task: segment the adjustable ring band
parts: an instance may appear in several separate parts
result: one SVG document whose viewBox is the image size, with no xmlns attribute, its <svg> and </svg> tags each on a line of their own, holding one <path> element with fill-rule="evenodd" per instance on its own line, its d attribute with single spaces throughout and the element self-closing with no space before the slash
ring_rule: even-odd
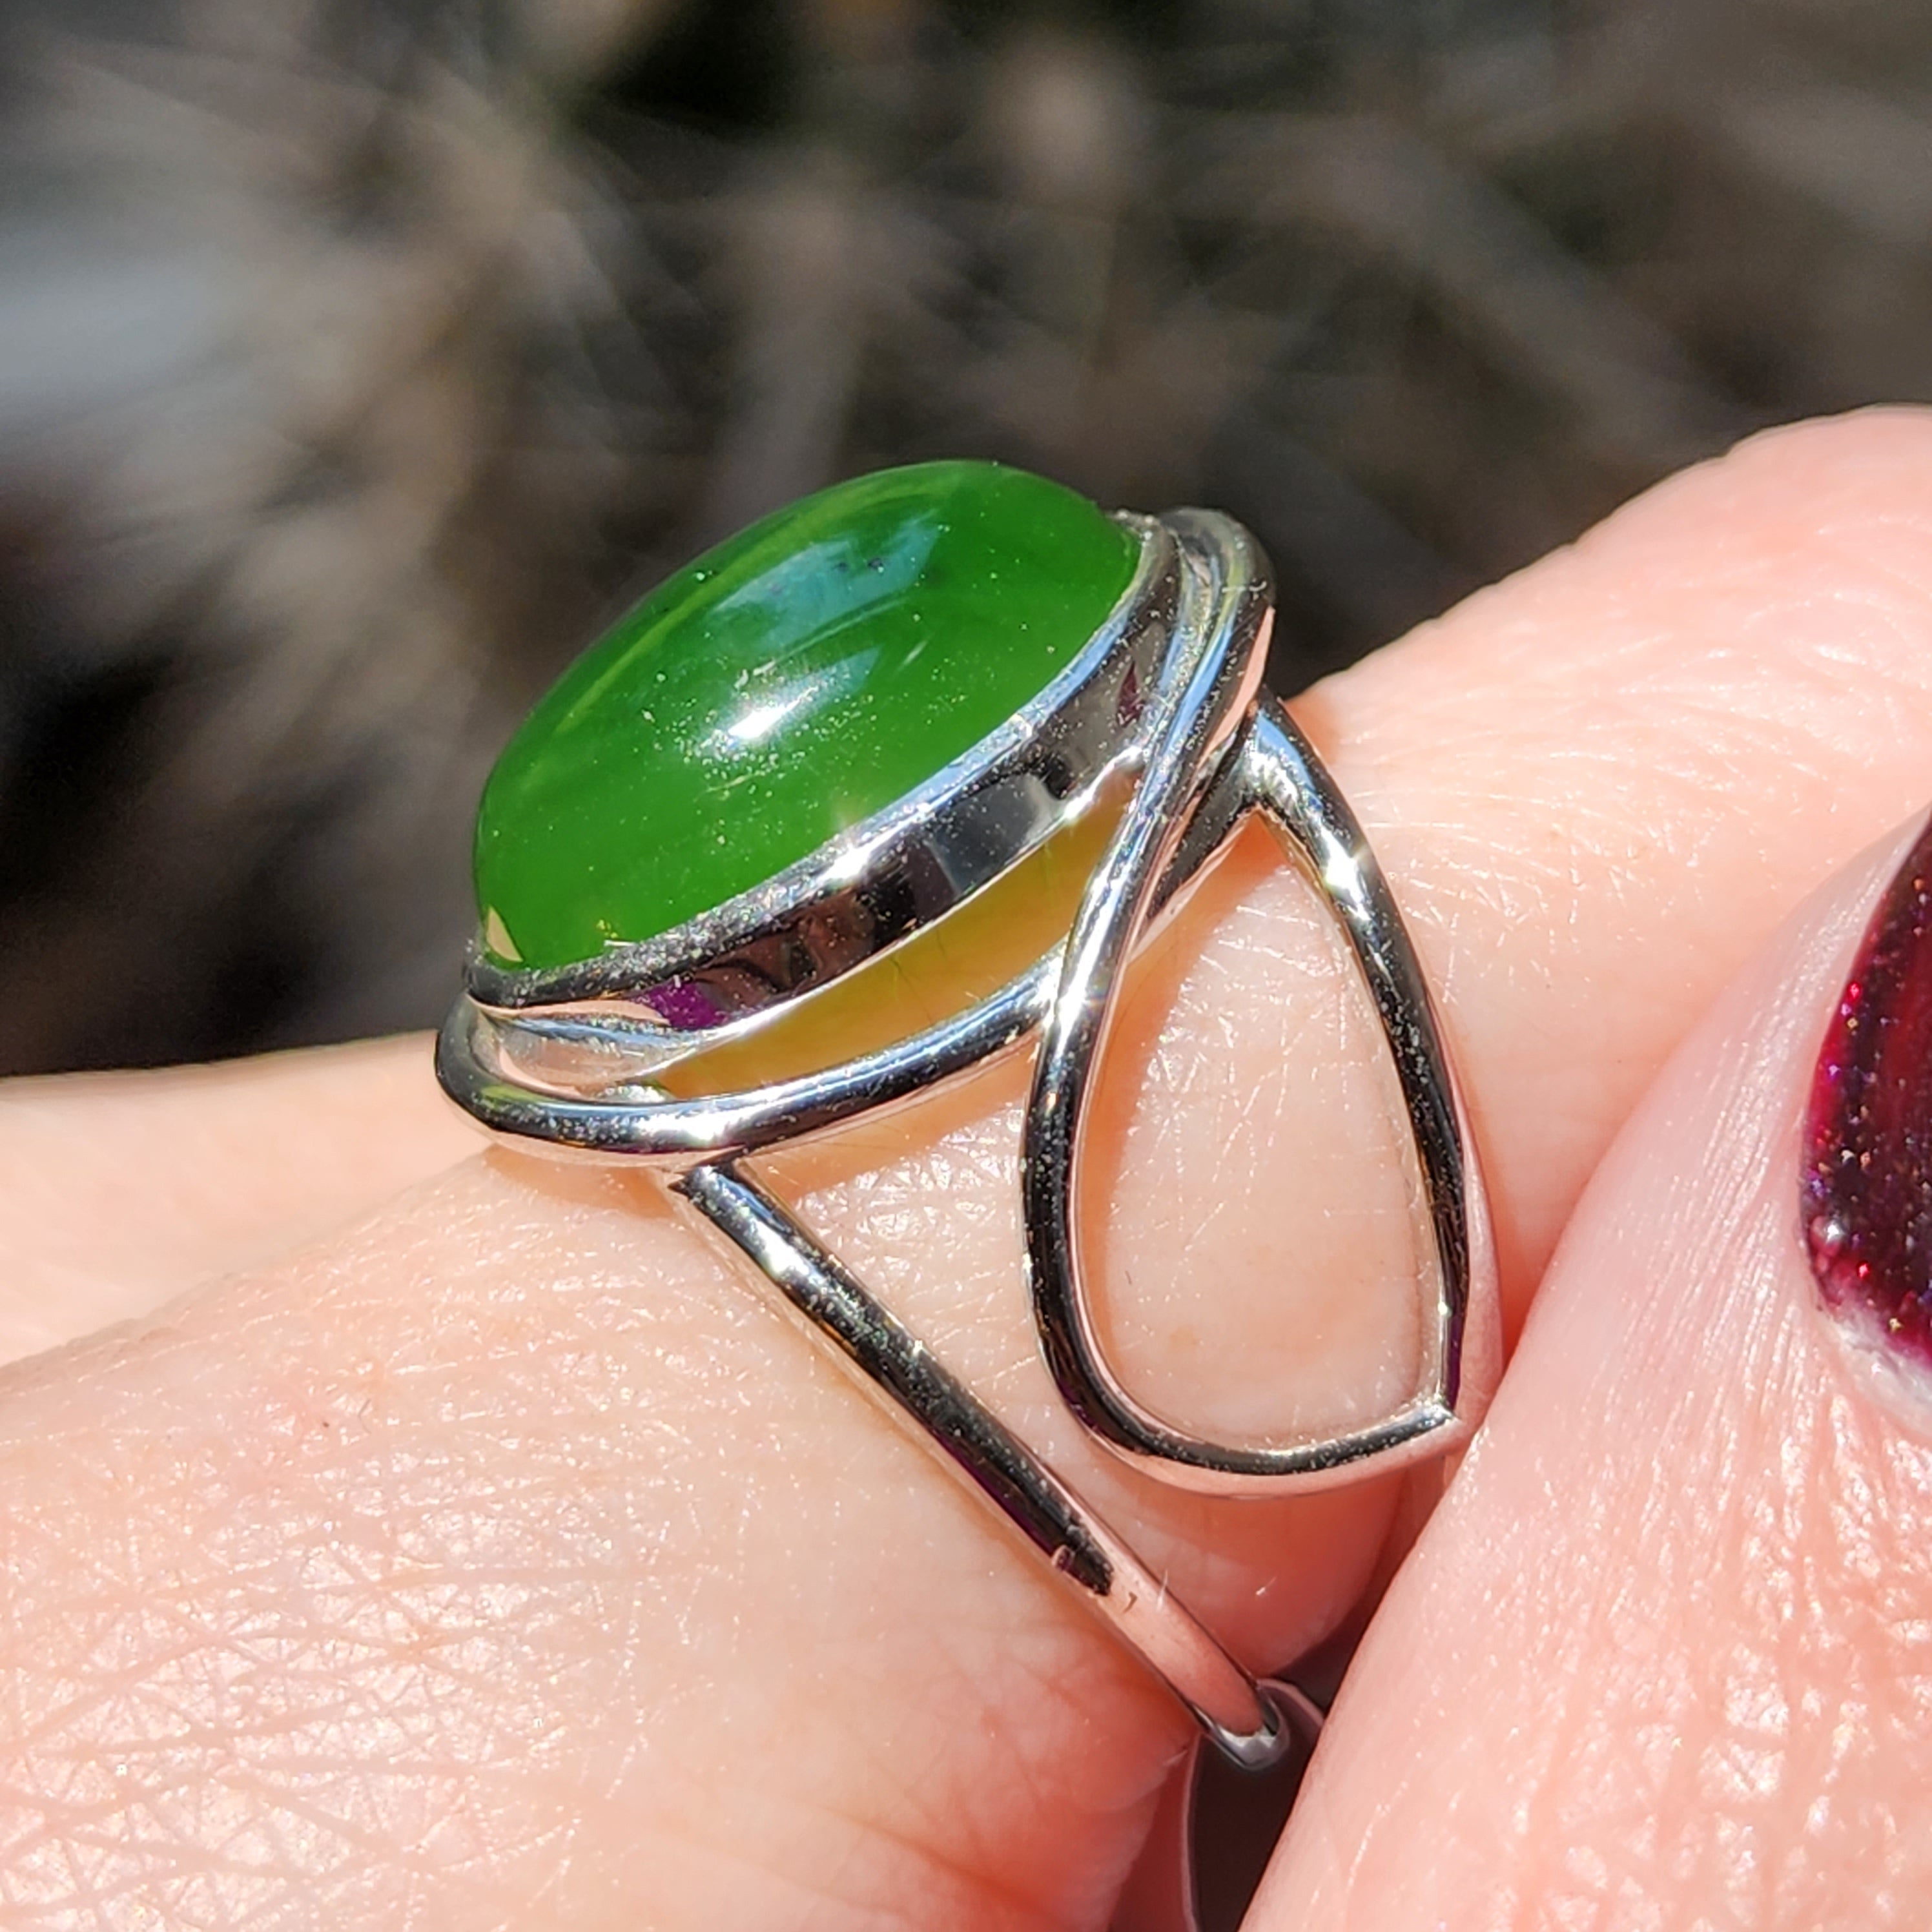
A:
<svg viewBox="0 0 1932 1932">
<path fill-rule="evenodd" d="M 1232 518 L 1202 510 L 1112 518 L 1044 481 L 992 465 L 946 463 L 858 478 L 779 513 L 681 572 L 580 659 L 511 743 L 486 790 L 478 836 L 482 932 L 438 1047 L 438 1074 L 449 1094 L 493 1132 L 578 1159 L 646 1162 L 896 1405 L 1164 1679 L 1234 1762 L 1264 1766 L 1287 1742 L 1283 1696 L 1242 1667 L 1075 1492 L 940 1364 L 748 1170 L 759 1150 L 920 1095 L 993 1055 L 1036 1042 L 1021 1172 L 1028 1287 L 1044 1357 L 1066 1406 L 1097 1441 L 1160 1480 L 1223 1494 L 1261 1494 L 1336 1484 L 1454 1448 L 1482 1412 L 1499 1364 L 1495 1268 L 1475 1155 L 1426 985 L 1394 902 L 1347 804 L 1262 680 L 1274 604 L 1258 548 Z M 1340 928 L 1385 1037 L 1416 1157 L 1432 1268 L 1419 1385 L 1394 1413 L 1339 1436 L 1285 1444 L 1220 1444 L 1180 1429 L 1138 1402 L 1114 1373 L 1094 1332 L 1078 1232 L 1086 1103 L 1130 959 L 1251 814 L 1268 822 Z"/>
</svg>

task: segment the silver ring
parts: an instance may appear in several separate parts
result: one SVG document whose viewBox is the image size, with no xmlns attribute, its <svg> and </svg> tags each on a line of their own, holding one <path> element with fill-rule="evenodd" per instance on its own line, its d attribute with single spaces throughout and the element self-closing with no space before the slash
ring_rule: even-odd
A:
<svg viewBox="0 0 1932 1932">
<path fill-rule="evenodd" d="M 1496 1269 L 1476 1154 L 1431 998 L 1394 898 L 1346 801 L 1262 679 L 1274 608 L 1266 566 L 1252 537 L 1226 515 L 1192 509 L 1118 519 L 1140 542 L 1132 581 L 1087 644 L 1036 698 L 927 782 L 755 886 L 664 932 L 555 967 L 508 963 L 480 939 L 436 1048 L 446 1091 L 492 1132 L 566 1156 L 653 1166 L 677 1198 L 878 1386 L 1174 1691 L 1214 1744 L 1238 1765 L 1265 1767 L 1288 1741 L 1282 1696 L 1239 1664 L 1105 1521 L 944 1366 L 752 1173 L 746 1160 L 766 1148 L 918 1096 L 994 1054 L 1034 1047 L 1021 1171 L 1028 1284 L 1042 1354 L 1066 1406 L 1094 1438 L 1148 1474 L 1192 1490 L 1251 1496 L 1333 1485 L 1454 1449 L 1486 1406 L 1500 1364 Z M 1435 1268 L 1423 1384 L 1396 1412 L 1340 1436 L 1274 1447 L 1222 1444 L 1174 1426 L 1138 1403 L 1114 1374 L 1094 1333 L 1076 1213 L 1088 1100 L 1128 962 L 1156 926 L 1252 814 L 1265 820 L 1338 926 L 1366 988 L 1388 1046 L 1414 1148 Z M 793 1067 L 768 1056 L 766 1078 L 732 1084 L 789 1014 L 970 909 L 992 887 L 1079 833 L 1097 853 L 1058 942 L 936 1022 L 827 1064 Z"/>
</svg>

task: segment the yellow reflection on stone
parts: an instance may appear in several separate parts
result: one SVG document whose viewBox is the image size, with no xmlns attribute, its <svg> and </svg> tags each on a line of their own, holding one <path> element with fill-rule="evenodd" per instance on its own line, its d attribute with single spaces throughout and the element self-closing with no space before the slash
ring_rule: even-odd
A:
<svg viewBox="0 0 1932 1932">
<path fill-rule="evenodd" d="M 814 1073 L 888 1046 L 962 1012 L 1009 982 L 1064 938 L 1090 877 L 1120 818 L 1125 788 L 1098 799 L 1081 817 L 940 920 L 823 988 L 779 1009 L 767 1023 L 712 1048 L 702 1048 L 651 1076 L 652 1086 L 677 1099 L 706 1097 Z"/>
</svg>

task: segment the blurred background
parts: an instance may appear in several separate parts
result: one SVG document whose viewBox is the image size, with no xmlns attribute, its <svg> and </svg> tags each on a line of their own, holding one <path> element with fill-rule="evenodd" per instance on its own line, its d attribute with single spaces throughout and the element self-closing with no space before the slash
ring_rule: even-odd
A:
<svg viewBox="0 0 1932 1932">
<path fill-rule="evenodd" d="M 1278 683 L 1294 689 L 1574 533 L 1657 477 L 1766 423 L 1879 398 L 1932 399 L 1932 8 L 1907 0 L 5 0 L 0 46 L 0 1071 L 200 1057 L 434 1022 L 471 924 L 466 844 L 482 776 L 520 712 L 614 605 L 750 517 L 845 473 L 945 453 L 998 456 L 1048 472 L 1111 504 L 1223 506 L 1262 534 L 1284 586 Z"/>
</svg>

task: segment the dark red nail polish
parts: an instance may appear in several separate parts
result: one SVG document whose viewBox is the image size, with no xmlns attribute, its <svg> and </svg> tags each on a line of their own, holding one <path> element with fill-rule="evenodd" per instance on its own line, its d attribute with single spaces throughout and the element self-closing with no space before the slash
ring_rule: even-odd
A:
<svg viewBox="0 0 1932 1932">
<path fill-rule="evenodd" d="M 1932 1366 L 1932 823 L 1928 822 L 1874 914 L 1828 1033 L 1814 1076 L 1808 1112 L 1802 1201 L 1810 1258 L 1826 1304 L 1844 1314 L 1869 1319 L 1904 1352 Z"/>
</svg>

